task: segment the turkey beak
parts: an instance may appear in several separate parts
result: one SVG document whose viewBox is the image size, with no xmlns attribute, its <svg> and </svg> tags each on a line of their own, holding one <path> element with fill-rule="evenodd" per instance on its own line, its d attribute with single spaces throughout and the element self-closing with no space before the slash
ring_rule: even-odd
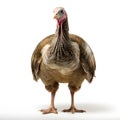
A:
<svg viewBox="0 0 120 120">
<path fill-rule="evenodd" d="M 56 19 L 60 18 L 59 17 L 58 13 L 57 15 L 56 13 L 53 18 Z"/>
</svg>

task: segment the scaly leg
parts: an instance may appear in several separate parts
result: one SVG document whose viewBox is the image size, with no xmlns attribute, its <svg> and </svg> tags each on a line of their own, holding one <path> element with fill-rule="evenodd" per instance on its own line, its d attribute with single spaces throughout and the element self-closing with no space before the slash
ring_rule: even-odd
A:
<svg viewBox="0 0 120 120">
<path fill-rule="evenodd" d="M 44 113 L 42 114 L 55 113 L 57 114 L 57 110 L 54 105 L 54 101 L 55 95 L 56 92 L 51 92 L 51 103 L 49 108 L 47 109 L 43 109 L 40 111 Z"/>
<path fill-rule="evenodd" d="M 54 105 L 54 101 L 56 92 L 58 88 L 58 84 L 54 84 L 53 86 L 47 86 L 46 89 L 50 91 L 51 91 L 51 103 L 48 109 L 45 109 L 39 110 L 44 114 L 54 113 L 57 114 L 57 110 Z"/>
<path fill-rule="evenodd" d="M 82 112 L 80 113 L 86 112 L 84 110 L 80 110 L 75 108 L 74 101 L 74 95 L 75 91 L 71 90 L 70 89 L 71 97 L 71 107 L 68 109 L 64 109 L 63 112 L 71 112 L 73 113 L 78 112 Z"/>
</svg>

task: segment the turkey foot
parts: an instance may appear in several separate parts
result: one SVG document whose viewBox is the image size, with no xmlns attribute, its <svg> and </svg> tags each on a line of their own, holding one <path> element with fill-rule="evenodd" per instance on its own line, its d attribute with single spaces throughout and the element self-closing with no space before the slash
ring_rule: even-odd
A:
<svg viewBox="0 0 120 120">
<path fill-rule="evenodd" d="M 71 107 L 68 109 L 64 109 L 63 112 L 72 112 L 73 113 L 78 112 L 82 113 L 87 111 L 84 110 L 80 110 L 75 108 L 75 107 Z"/>
<path fill-rule="evenodd" d="M 39 110 L 44 114 L 54 113 L 57 114 L 57 109 L 53 107 L 49 107 L 48 109 L 45 109 Z"/>
</svg>

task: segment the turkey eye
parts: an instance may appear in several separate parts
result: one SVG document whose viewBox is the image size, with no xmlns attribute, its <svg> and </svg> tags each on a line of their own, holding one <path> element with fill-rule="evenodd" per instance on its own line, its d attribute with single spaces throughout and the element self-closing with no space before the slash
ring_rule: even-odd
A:
<svg viewBox="0 0 120 120">
<path fill-rule="evenodd" d="M 63 10 L 59 11 L 63 14 Z"/>
</svg>

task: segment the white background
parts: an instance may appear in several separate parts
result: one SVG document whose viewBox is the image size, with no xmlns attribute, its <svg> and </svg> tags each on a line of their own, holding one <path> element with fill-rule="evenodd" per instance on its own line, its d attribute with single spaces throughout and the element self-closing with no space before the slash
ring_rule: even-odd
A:
<svg viewBox="0 0 120 120">
<path fill-rule="evenodd" d="M 36 0 L 1 0 L 0 3 L 0 120 L 8 119 L 19 119 L 38 120 L 51 119 L 60 120 L 67 119 L 76 120 L 81 119 L 86 120 L 115 119 L 113 120 L 120 119 L 120 92 L 120 36 L 120 5 L 119 0 L 55 0 L 42 0 L 44 1 Z M 32 78 L 30 62 L 32 53 L 39 41 L 48 35 L 54 33 L 56 28 L 56 22 L 53 18 L 53 9 L 59 6 L 63 6 L 66 10 L 68 14 L 69 20 L 70 33 L 73 33 L 78 35 L 85 39 L 89 44 L 93 50 L 95 55 L 97 65 L 96 76 L 91 84 L 88 84 L 86 80 L 82 86 L 81 90 L 76 93 L 75 98 L 75 102 L 78 108 L 84 109 L 88 112 L 81 114 L 83 113 L 70 114 L 72 113 L 62 113 L 61 110 L 70 106 L 70 96 L 69 91 L 66 84 L 61 84 L 57 93 L 55 101 L 55 104 L 58 109 L 59 114 L 57 115 L 54 114 L 44 115 L 37 110 L 48 107 L 50 102 L 50 94 L 45 89 L 43 84 L 40 80 L 36 83 Z"/>
</svg>

